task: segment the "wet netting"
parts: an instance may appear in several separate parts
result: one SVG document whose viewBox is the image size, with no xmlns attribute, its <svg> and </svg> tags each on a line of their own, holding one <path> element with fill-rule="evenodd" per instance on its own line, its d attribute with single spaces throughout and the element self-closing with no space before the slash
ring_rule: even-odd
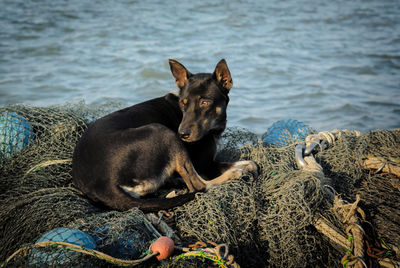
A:
<svg viewBox="0 0 400 268">
<path fill-rule="evenodd" d="M 293 129 L 297 121 L 289 120 L 287 127 L 274 128 L 274 136 L 271 128 L 261 140 L 254 134 L 242 128 L 228 128 L 223 135 L 217 158 L 224 161 L 253 160 L 260 166 L 260 175 L 256 178 L 249 174 L 211 189 L 205 193 L 197 193 L 195 200 L 175 209 L 154 214 L 145 214 L 136 208 L 123 212 L 111 211 L 93 204 L 72 185 L 71 160 L 75 144 L 91 121 L 119 107 L 117 103 L 100 106 L 90 106 L 79 103 L 62 106 L 42 108 L 17 105 L 0 108 L 0 255 L 1 267 L 109 267 L 138 265 L 145 267 L 336 267 L 400 267 L 400 209 L 398 202 L 400 195 L 400 130 L 377 130 L 360 133 L 356 131 L 337 131 L 317 133 L 302 125 L 301 130 L 307 130 L 305 135 L 294 134 Z M 176 247 L 171 256 L 159 262 L 160 255 L 151 251 L 159 236 L 167 236 L 173 239 Z M 283 135 L 276 135 L 276 129 Z"/>
</svg>

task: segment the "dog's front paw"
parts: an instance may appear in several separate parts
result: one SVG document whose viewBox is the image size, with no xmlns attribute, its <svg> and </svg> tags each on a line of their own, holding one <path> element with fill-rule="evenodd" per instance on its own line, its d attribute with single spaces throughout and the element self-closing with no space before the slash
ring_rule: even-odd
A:
<svg viewBox="0 0 400 268">
<path fill-rule="evenodd" d="M 258 165 L 255 162 L 251 161 L 238 161 L 237 163 L 236 161 L 233 167 L 235 169 L 237 168 L 242 170 L 242 175 L 249 174 L 250 174 L 255 178 L 257 178 L 259 174 L 259 169 Z"/>
<path fill-rule="evenodd" d="M 243 167 L 240 166 L 236 167 L 237 166 L 230 168 L 228 172 L 230 173 L 229 177 L 231 178 L 229 179 L 240 179 L 245 173 L 245 171 Z"/>
</svg>

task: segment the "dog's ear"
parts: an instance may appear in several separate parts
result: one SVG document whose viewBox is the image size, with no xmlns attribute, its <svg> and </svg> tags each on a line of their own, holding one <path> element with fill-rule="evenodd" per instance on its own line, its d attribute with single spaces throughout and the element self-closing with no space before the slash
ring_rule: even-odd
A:
<svg viewBox="0 0 400 268">
<path fill-rule="evenodd" d="M 183 86 L 187 83 L 188 79 L 192 74 L 181 64 L 177 61 L 172 59 L 169 59 L 169 63 L 172 74 L 176 80 L 176 83 L 179 88 L 183 88 Z"/>
<path fill-rule="evenodd" d="M 226 62 L 225 59 L 222 59 L 217 65 L 213 74 L 216 79 L 221 86 L 228 92 L 225 93 L 228 93 L 233 86 L 233 82 L 231 76 L 231 75 Z"/>
</svg>

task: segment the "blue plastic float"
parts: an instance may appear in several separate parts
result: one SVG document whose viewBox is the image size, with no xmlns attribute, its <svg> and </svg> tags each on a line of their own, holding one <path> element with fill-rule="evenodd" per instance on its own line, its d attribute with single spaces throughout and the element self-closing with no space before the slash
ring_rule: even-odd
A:
<svg viewBox="0 0 400 268">
<path fill-rule="evenodd" d="M 12 111 L 7 111 L 7 110 L 0 113 L 0 159 L 10 157 L 14 153 L 20 152 L 34 137 L 33 129 L 30 123 L 22 116 Z"/>
<path fill-rule="evenodd" d="M 56 266 L 61 265 L 66 266 L 83 255 L 81 253 L 65 249 L 53 249 L 50 251 L 47 249 L 35 248 L 31 250 L 29 258 L 29 263 L 38 267 L 43 267 Z M 72 244 L 81 246 L 87 249 L 95 249 L 96 245 L 95 240 L 88 234 L 82 231 L 76 229 L 70 228 L 57 228 L 59 229 L 54 229 L 46 233 L 40 238 L 35 242 L 37 243 L 45 241 L 64 242 Z"/>
<path fill-rule="evenodd" d="M 313 132 L 313 129 L 309 127 L 303 123 L 296 120 L 281 120 L 283 121 L 278 121 L 273 124 L 264 134 L 262 138 L 264 145 L 269 145 L 284 146 L 288 145 L 292 142 L 299 142 L 304 140 L 309 134 Z"/>
</svg>

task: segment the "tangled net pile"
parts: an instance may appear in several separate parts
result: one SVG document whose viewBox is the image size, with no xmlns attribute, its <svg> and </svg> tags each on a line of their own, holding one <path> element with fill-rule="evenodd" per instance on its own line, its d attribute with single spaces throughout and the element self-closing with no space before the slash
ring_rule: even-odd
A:
<svg viewBox="0 0 400 268">
<path fill-rule="evenodd" d="M 340 132 L 339 138 L 327 148 L 318 147 L 314 154 L 323 172 L 301 170 L 296 163 L 295 149 L 298 142 L 288 140 L 285 146 L 264 145 L 252 132 L 237 128 L 230 128 L 225 132 L 218 156 L 219 160 L 230 161 L 250 159 L 258 163 L 261 173 L 257 179 L 245 174 L 242 179 L 228 182 L 205 193 L 198 193 L 195 200 L 173 210 L 175 218 L 168 224 L 176 231 L 175 236 L 183 247 L 199 241 L 205 242 L 226 243 L 238 264 L 244 267 L 336 267 L 343 264 L 359 266 L 355 251 L 348 248 L 356 244 L 346 239 L 357 234 L 349 235 L 349 228 L 358 224 L 363 231 L 364 263 L 372 266 L 385 263 L 394 266 L 399 265 L 400 211 L 398 204 L 400 190 L 399 175 L 392 171 L 400 167 L 400 130 L 377 130 L 358 135 L 353 132 Z M 122 260 L 137 259 L 145 256 L 149 245 L 159 236 L 143 212 L 135 208 L 125 212 L 107 211 L 103 208 L 94 205 L 72 185 L 71 168 L 71 158 L 75 144 L 89 123 L 96 118 L 114 109 L 117 105 L 89 109 L 83 104 L 59 107 L 37 108 L 22 106 L 8 106 L 0 109 L 0 119 L 7 122 L 0 126 L 0 136 L 17 135 L 0 139 L 0 259 L 4 266 L 75 266 L 111 267 L 122 264 L 103 257 L 100 252 Z M 82 231 L 93 237 L 94 249 L 83 252 L 73 251 L 66 246 L 50 244 L 35 244 L 42 235 L 54 229 L 62 227 Z M 176 250 L 174 256 L 161 262 L 151 259 L 141 264 L 147 267 L 207 267 L 214 263 L 200 255 L 184 258 Z M 340 216 L 346 206 L 337 200 L 338 196 L 363 213 L 345 220 Z M 372 158 L 386 164 L 370 168 L 365 166 L 366 160 Z M 24 134 L 16 134 L 11 128 Z"/>
</svg>

